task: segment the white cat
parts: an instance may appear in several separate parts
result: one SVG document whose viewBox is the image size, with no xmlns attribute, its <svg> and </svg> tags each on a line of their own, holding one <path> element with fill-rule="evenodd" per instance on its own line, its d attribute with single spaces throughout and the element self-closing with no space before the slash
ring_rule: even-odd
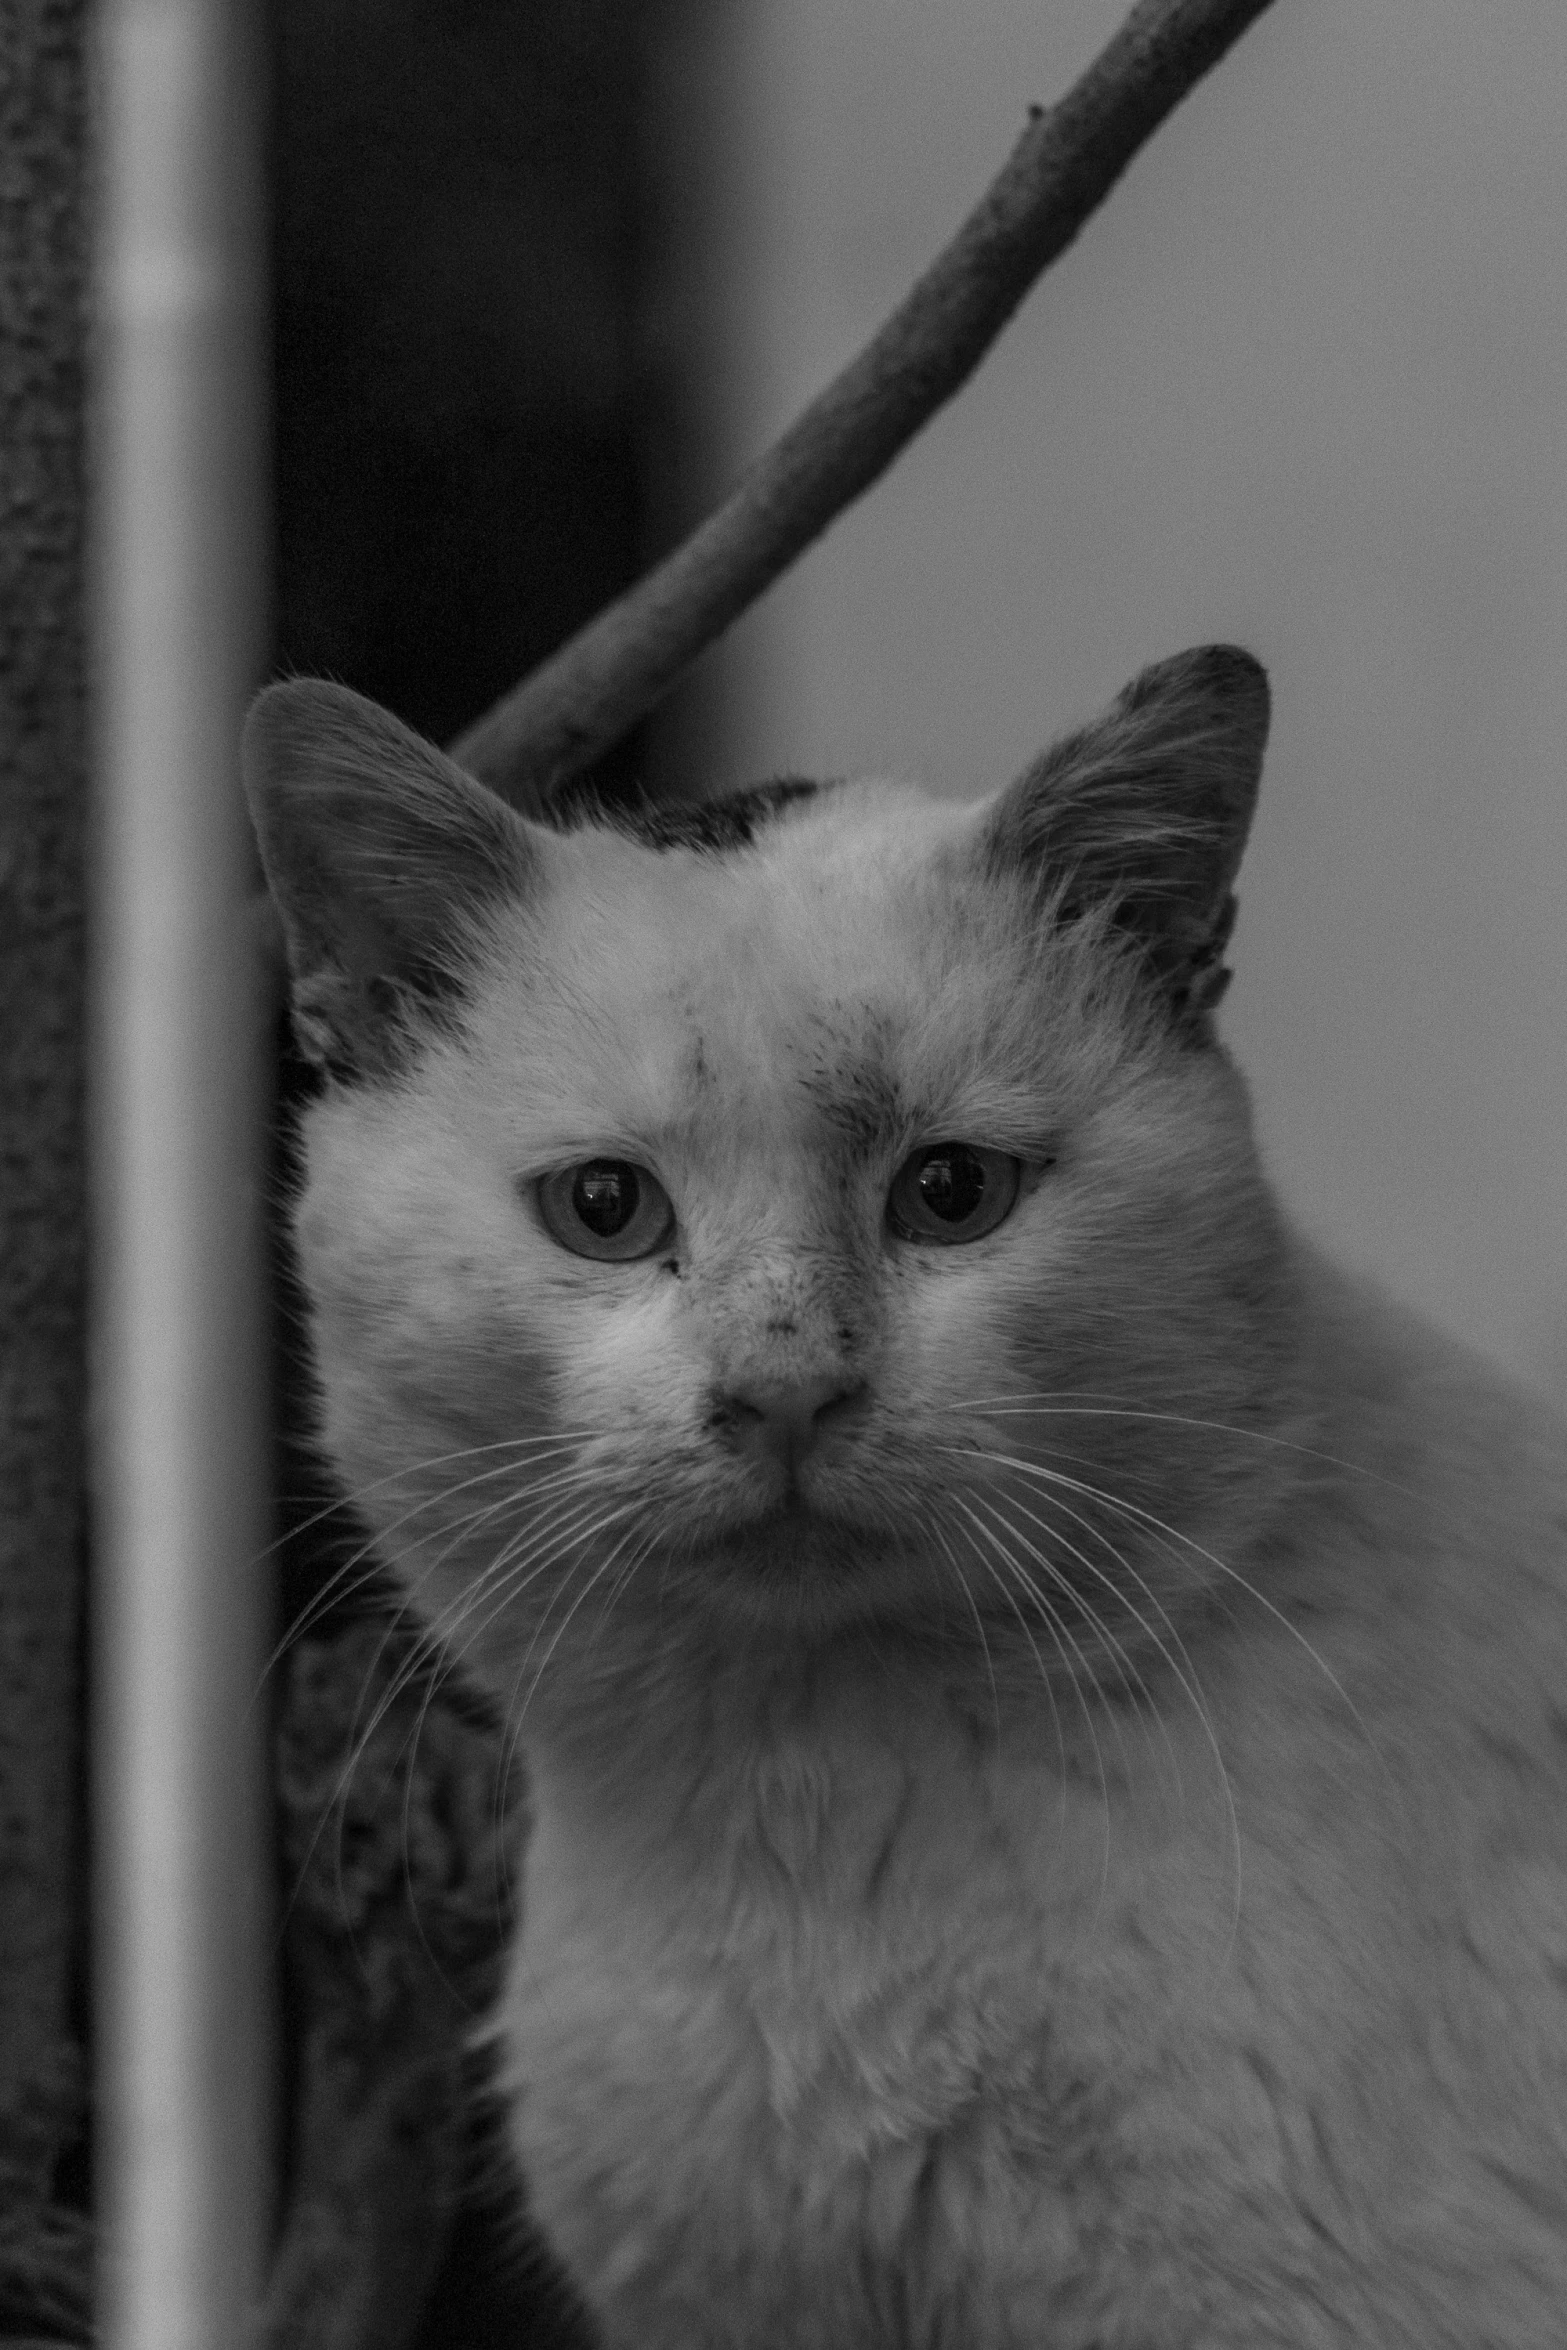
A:
<svg viewBox="0 0 1567 2350">
<path fill-rule="evenodd" d="M 1538 2350 L 1567 2343 L 1567 1437 L 1487 1369 L 1316 1260 L 1286 1226 L 1255 1153 L 1246 1092 L 1211 1023 L 1268 718 L 1263 671 L 1221 646 L 1165 662 L 993 801 L 966 808 L 880 782 L 770 789 L 684 822 L 528 824 L 372 704 L 315 682 L 272 688 L 251 718 L 246 765 L 264 856 L 289 939 L 299 1032 L 333 1080 L 308 1114 L 297 1240 L 314 1309 L 324 1442 L 430 1632 L 504 1711 L 532 1789 L 521 1930 L 495 2031 L 530 2202 L 616 2350 L 1257 2350 L 1260 2344 Z"/>
</svg>

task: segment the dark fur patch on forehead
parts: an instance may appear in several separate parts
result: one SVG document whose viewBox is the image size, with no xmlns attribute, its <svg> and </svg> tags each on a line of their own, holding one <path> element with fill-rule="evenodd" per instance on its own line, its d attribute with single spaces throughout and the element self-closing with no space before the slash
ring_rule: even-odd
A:
<svg viewBox="0 0 1567 2350">
<path fill-rule="evenodd" d="M 820 1023 L 820 1037 L 802 1079 L 818 1116 L 854 1157 L 869 1158 L 896 1146 L 907 1120 L 907 1107 L 892 1062 L 890 1043 L 883 1021 L 863 1022 L 860 1035 L 829 1020 Z"/>
<path fill-rule="evenodd" d="M 783 778 L 704 803 L 659 808 L 650 802 L 616 805 L 594 797 L 590 790 L 564 801 L 552 814 L 563 830 L 591 821 L 607 825 L 656 850 L 683 848 L 718 854 L 749 846 L 760 829 L 785 805 L 815 796 L 822 786 L 810 779 Z"/>
</svg>

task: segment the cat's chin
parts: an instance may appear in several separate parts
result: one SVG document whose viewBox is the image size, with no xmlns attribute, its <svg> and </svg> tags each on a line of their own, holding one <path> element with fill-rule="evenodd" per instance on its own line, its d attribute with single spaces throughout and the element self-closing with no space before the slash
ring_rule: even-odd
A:
<svg viewBox="0 0 1567 2350">
<path fill-rule="evenodd" d="M 714 1535 L 686 1552 L 681 1563 L 695 1593 L 722 1614 L 754 1625 L 822 1632 L 879 1615 L 911 1597 L 909 1548 L 886 1531 L 837 1520 L 796 1501 L 789 1500 Z"/>
</svg>

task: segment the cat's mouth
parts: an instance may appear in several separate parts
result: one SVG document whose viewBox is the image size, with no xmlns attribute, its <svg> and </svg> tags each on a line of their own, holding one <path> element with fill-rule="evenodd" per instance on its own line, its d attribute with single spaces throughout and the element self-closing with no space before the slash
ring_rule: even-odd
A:
<svg viewBox="0 0 1567 2350">
<path fill-rule="evenodd" d="M 795 1491 L 770 1501 L 766 1507 L 702 1538 L 687 1555 L 687 1564 L 709 1596 L 724 1610 L 737 1610 L 745 1617 L 813 1624 L 818 1630 L 876 1609 L 886 1598 L 887 1567 L 900 1562 L 901 1550 L 886 1529 L 835 1516 Z"/>
<path fill-rule="evenodd" d="M 846 1521 L 809 1500 L 798 1488 L 792 1488 L 746 1524 L 739 1539 L 785 1546 L 805 1544 L 836 1534 L 860 1544 L 865 1538 L 864 1528 Z"/>
<path fill-rule="evenodd" d="M 725 1529 L 717 1538 L 722 1546 L 742 1553 L 755 1552 L 759 1558 L 771 1559 L 775 1552 L 783 1562 L 797 1554 L 805 1560 L 823 1543 L 834 1539 L 858 1546 L 866 1541 L 866 1530 L 811 1501 L 799 1488 L 793 1486 Z"/>
<path fill-rule="evenodd" d="M 814 1458 L 801 1462 L 791 1461 L 767 1477 L 759 1476 L 733 1498 L 734 1517 L 726 1538 L 740 1546 L 755 1545 L 787 1554 L 798 1548 L 809 1554 L 814 1546 L 839 1539 L 870 1550 L 880 1549 L 886 1529 L 855 1504 L 863 1498 L 862 1481 Z"/>
</svg>

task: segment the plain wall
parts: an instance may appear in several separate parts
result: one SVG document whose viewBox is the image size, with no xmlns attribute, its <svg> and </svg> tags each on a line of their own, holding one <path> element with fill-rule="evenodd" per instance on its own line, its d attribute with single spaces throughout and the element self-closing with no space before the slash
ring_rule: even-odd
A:
<svg viewBox="0 0 1567 2350">
<path fill-rule="evenodd" d="M 1267 1161 L 1305 1228 L 1522 1373 L 1567 1395 L 1567 145 L 1567 9 L 1555 0 L 1280 0 L 1146 150 L 956 403 L 709 662 L 707 755 L 719 780 L 782 771 L 898 770 L 963 794 L 991 788 L 1153 658 L 1201 639 L 1239 638 L 1267 660 L 1276 690 L 1275 732 L 1243 892 L 1225 1029 L 1253 1081 Z M 860 343 L 955 226 L 1021 130 L 1027 103 L 1059 95 L 1120 19 L 1120 0 L 734 0 L 714 14 L 703 323 L 715 493 Z"/>
</svg>

